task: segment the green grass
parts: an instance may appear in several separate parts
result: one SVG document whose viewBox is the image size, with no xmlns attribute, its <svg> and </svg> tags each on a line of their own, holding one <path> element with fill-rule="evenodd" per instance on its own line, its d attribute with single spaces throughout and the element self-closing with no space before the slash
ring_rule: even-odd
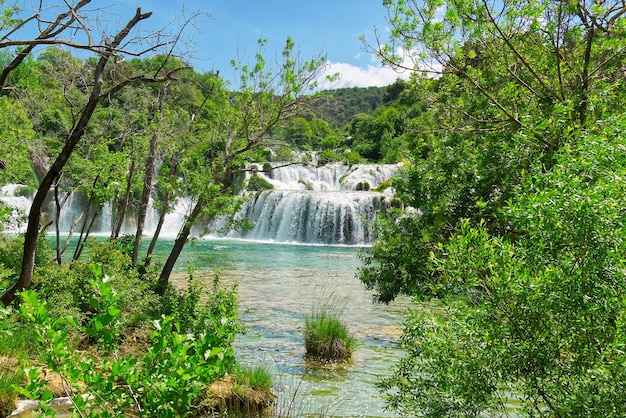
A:
<svg viewBox="0 0 626 418">
<path fill-rule="evenodd" d="M 337 304 L 333 303 L 331 298 L 331 303 L 313 309 L 313 312 L 305 317 L 305 326 L 304 337 L 307 356 L 318 359 L 324 360 L 345 361 L 351 358 L 353 352 L 356 347 L 356 339 L 349 334 L 348 328 L 344 321 L 340 318 L 340 310 Z"/>
<path fill-rule="evenodd" d="M 272 389 L 273 385 L 273 379 L 271 374 L 267 368 L 262 366 L 256 366 L 252 367 L 237 367 L 232 373 L 237 384 L 246 386 L 255 390 L 264 390 L 268 391 Z"/>
</svg>

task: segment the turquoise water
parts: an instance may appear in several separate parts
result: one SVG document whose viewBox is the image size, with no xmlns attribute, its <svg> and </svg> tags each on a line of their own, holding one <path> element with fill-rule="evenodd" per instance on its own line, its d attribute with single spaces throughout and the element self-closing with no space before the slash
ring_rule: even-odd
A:
<svg viewBox="0 0 626 418">
<path fill-rule="evenodd" d="M 292 412 L 292 416 L 312 416 L 316 415 L 354 417 L 391 417 L 392 413 L 384 410 L 384 400 L 374 384 L 388 372 L 401 353 L 395 346 L 400 334 L 398 325 L 407 306 L 407 301 L 398 301 L 388 305 L 373 304 L 371 295 L 354 276 L 359 264 L 356 247 L 346 247 L 291 245 L 224 240 L 198 240 L 184 250 L 173 278 L 175 284 L 184 285 L 187 267 L 192 266 L 196 271 L 195 276 L 210 284 L 215 270 L 219 270 L 223 283 L 238 283 L 241 316 L 247 328 L 247 333 L 237 339 L 235 348 L 240 361 L 245 364 L 262 364 L 268 366 L 275 376 L 278 407 Z M 305 360 L 303 337 L 304 317 L 311 309 L 329 299 L 342 308 L 342 315 L 359 344 L 352 363 L 346 366 L 322 368 Z M 163 257 L 167 250 L 167 241 L 158 250 L 158 258 Z"/>
</svg>

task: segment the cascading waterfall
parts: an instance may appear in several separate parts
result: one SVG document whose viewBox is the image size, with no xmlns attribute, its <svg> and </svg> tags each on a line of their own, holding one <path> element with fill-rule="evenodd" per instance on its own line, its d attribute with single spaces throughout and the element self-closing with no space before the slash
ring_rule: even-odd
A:
<svg viewBox="0 0 626 418">
<path fill-rule="evenodd" d="M 267 164 L 256 164 L 247 176 L 257 176 L 272 184 L 274 188 L 251 195 L 239 214 L 238 218 L 247 218 L 255 225 L 251 231 L 231 231 L 227 236 L 232 237 L 265 241 L 323 244 L 359 245 L 370 243 L 373 237 L 368 225 L 375 220 L 377 213 L 386 211 L 391 205 L 393 200 L 389 194 L 373 190 L 379 187 L 398 170 L 399 165 L 368 165 L 364 164 L 349 166 L 338 163 L 317 167 L 274 163 L 270 170 Z M 191 205 L 188 199 L 180 199 L 172 212 L 168 214 L 161 233 L 162 237 L 175 237 L 179 230 Z M 86 200 L 78 195 L 72 195 L 61 211 L 60 230 L 66 233 L 86 205 Z M 15 195 L 20 186 L 10 185 L 0 188 L 0 199 L 7 205 L 18 209 L 26 215 L 32 200 Z M 102 209 L 92 234 L 108 235 L 112 227 L 112 203 L 107 203 Z M 150 235 L 155 231 L 159 211 L 151 207 L 146 217 L 145 234 Z M 134 216 L 128 216 L 121 233 L 135 233 Z M 10 225 L 5 225 L 5 231 L 18 232 L 19 224 L 15 216 Z M 53 213 L 51 204 L 47 210 L 49 217 Z"/>
<path fill-rule="evenodd" d="M 8 220 L 3 226 L 5 231 L 12 233 L 20 231 L 23 227 L 25 222 L 25 218 L 28 214 L 32 201 L 32 199 L 20 195 L 19 190 L 24 186 L 16 184 L 11 184 L 0 187 L 0 199 L 6 206 L 14 209 Z"/>
<path fill-rule="evenodd" d="M 273 185 L 274 189 L 259 192 L 245 204 L 239 216 L 253 221 L 254 227 L 251 231 L 241 232 L 231 232 L 229 236 L 249 239 L 320 244 L 332 244 L 353 245 L 370 243 L 373 237 L 368 225 L 375 220 L 377 213 L 383 212 L 390 207 L 392 198 L 382 193 L 370 191 L 380 186 L 397 171 L 399 165 L 355 165 L 351 167 L 341 164 L 330 164 L 322 167 L 294 166 L 276 165 L 270 172 L 263 172 L 263 167 L 258 166 L 257 171 L 250 174 L 260 176 Z"/>
</svg>

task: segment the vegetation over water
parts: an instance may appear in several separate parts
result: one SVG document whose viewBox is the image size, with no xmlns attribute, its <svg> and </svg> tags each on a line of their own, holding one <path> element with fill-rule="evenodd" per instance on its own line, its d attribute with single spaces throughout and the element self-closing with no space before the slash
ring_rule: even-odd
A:
<svg viewBox="0 0 626 418">
<path fill-rule="evenodd" d="M 322 302 L 320 306 L 315 307 L 305 318 L 304 338 L 306 353 L 310 358 L 323 361 L 340 362 L 349 361 L 356 346 L 356 339 L 350 335 L 348 328 L 345 322 L 341 317 L 342 311 L 338 301 L 331 297 L 328 301 Z"/>
<path fill-rule="evenodd" d="M 359 277 L 385 303 L 404 293 L 415 297 L 417 308 L 407 314 L 402 342 L 407 355 L 381 384 L 393 409 L 410 416 L 453 417 L 522 415 L 559 417 L 590 416 L 616 417 L 625 415 L 626 393 L 622 390 L 626 369 L 624 325 L 626 321 L 626 231 L 624 224 L 626 157 L 626 119 L 622 108 L 626 94 L 626 24 L 624 4 L 618 1 L 422 1 L 386 1 L 392 27 L 390 40 L 371 41 L 372 49 L 387 63 L 402 65 L 408 61 L 398 51 L 412 51 L 419 67 L 410 91 L 422 106 L 405 124 L 410 146 L 404 172 L 394 183 L 406 209 L 377 222 L 378 238 L 365 254 Z M 436 312 L 420 307 L 420 302 L 435 300 L 442 306 Z"/>
</svg>

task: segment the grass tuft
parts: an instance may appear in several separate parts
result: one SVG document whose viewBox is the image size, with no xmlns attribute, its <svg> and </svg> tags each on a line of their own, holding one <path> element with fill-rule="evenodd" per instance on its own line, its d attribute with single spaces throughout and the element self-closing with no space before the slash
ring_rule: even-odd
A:
<svg viewBox="0 0 626 418">
<path fill-rule="evenodd" d="M 332 297 L 326 303 L 314 308 L 312 312 L 305 317 L 305 326 L 304 337 L 306 353 L 308 357 L 328 361 L 346 361 L 350 359 L 356 346 L 356 339 L 349 334 L 348 327 L 342 319 L 340 314 L 342 310 L 339 303 Z"/>
</svg>

